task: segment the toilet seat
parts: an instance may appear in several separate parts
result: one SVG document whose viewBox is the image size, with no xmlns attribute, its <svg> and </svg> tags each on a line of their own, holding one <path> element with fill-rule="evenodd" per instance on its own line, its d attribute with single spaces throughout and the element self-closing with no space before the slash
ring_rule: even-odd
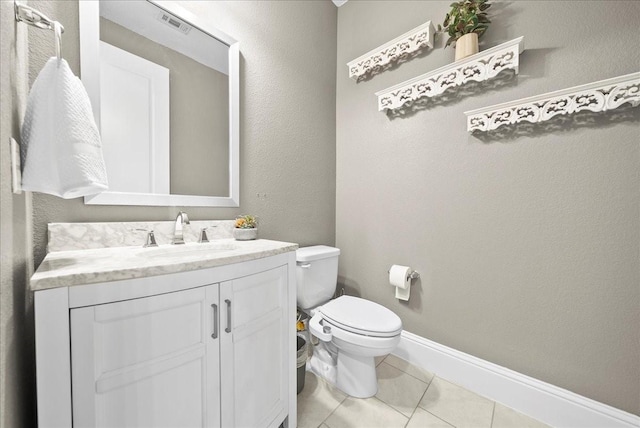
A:
<svg viewBox="0 0 640 428">
<path fill-rule="evenodd" d="M 389 348 L 395 348 L 400 340 L 400 333 L 393 336 L 384 337 L 365 335 L 348 331 L 339 327 L 333 326 L 324 319 L 321 324 L 331 326 L 331 334 L 333 343 L 343 350 L 347 348 L 351 353 L 358 354 L 361 352 L 367 352 L 372 349 Z"/>
<path fill-rule="evenodd" d="M 330 324 L 343 330 L 360 335 L 374 337 L 393 337 L 399 335 L 402 330 L 402 323 L 399 317 L 395 313 L 383 306 L 367 300 L 351 296 L 343 296 L 331 301 L 319 308 L 319 311 L 326 324 Z"/>
</svg>

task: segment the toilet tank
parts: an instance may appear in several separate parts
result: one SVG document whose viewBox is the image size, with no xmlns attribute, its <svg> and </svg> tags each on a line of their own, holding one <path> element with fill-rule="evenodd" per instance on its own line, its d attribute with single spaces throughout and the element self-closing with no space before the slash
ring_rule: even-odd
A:
<svg viewBox="0 0 640 428">
<path fill-rule="evenodd" d="M 339 249 L 332 247 L 322 245 L 299 248 L 296 252 L 297 304 L 301 309 L 310 309 L 325 303 L 331 299 L 335 292 L 337 282 Z"/>
</svg>

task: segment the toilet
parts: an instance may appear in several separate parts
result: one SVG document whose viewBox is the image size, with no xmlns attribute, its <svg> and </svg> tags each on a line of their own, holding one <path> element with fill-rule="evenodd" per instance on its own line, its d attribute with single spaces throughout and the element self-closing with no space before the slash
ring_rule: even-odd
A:
<svg viewBox="0 0 640 428">
<path fill-rule="evenodd" d="M 388 354 L 395 349 L 399 342 L 402 329 L 402 322 L 396 314 L 383 306 L 365 299 L 345 295 L 332 300 L 337 284 L 339 249 L 327 246 L 319 245 L 297 249 L 296 253 L 297 297 L 297 306 L 310 315 L 309 331 L 320 340 L 310 364 L 313 371 L 328 380 L 348 395 L 359 398 L 373 397 L 377 392 L 377 380 L 374 357 Z"/>
</svg>

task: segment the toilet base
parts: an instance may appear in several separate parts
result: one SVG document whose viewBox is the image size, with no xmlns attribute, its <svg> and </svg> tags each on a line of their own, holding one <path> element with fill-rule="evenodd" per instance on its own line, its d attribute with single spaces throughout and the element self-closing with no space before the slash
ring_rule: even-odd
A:
<svg viewBox="0 0 640 428">
<path fill-rule="evenodd" d="M 314 348 L 313 354 L 308 363 L 309 370 L 327 381 L 332 385 L 336 385 L 337 363 L 336 364 L 337 356 L 337 350 L 331 350 L 324 342 L 320 342 Z"/>
<path fill-rule="evenodd" d="M 357 398 L 368 398 L 374 396 L 377 392 L 377 375 L 375 369 L 375 362 L 374 357 L 366 357 L 345 353 L 340 351 L 331 343 L 320 342 L 314 348 L 313 355 L 308 364 L 309 369 L 318 376 L 324 379 L 348 395 Z"/>
<path fill-rule="evenodd" d="M 374 358 L 369 356 L 358 356 L 338 351 L 337 366 L 336 386 L 342 391 L 350 396 L 358 398 L 368 398 L 374 396 L 378 389 Z"/>
</svg>

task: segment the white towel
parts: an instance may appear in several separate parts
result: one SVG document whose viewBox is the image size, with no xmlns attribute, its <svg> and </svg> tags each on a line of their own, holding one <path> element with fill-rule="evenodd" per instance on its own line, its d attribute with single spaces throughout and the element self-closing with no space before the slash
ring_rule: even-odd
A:
<svg viewBox="0 0 640 428">
<path fill-rule="evenodd" d="M 108 189 L 106 170 L 103 157 L 101 139 L 95 123 L 89 99 L 84 87 L 79 79 L 73 74 L 65 60 L 52 57 L 48 61 L 36 79 L 29 95 L 25 117 L 22 127 L 21 158 L 23 167 L 22 186 L 24 190 L 52 194 L 66 199 L 99 193 Z"/>
</svg>

